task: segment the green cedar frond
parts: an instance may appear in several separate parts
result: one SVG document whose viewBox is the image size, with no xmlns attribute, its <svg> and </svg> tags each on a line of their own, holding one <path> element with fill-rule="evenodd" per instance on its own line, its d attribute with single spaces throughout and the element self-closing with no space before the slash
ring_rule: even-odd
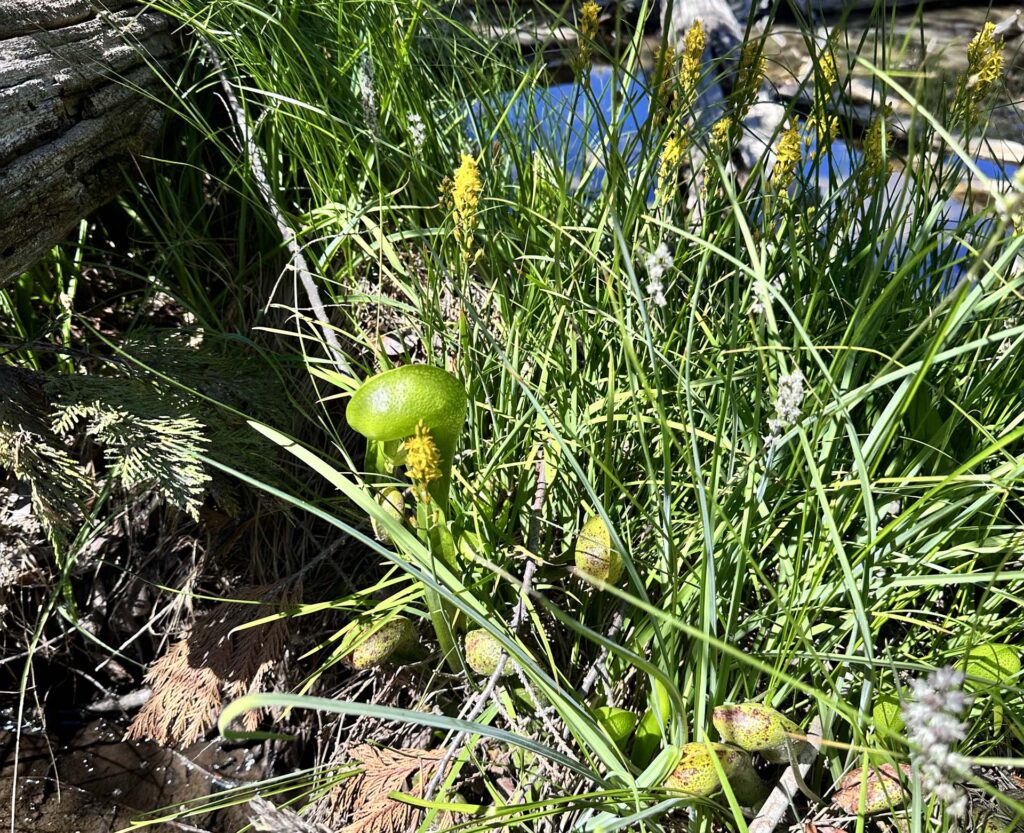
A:
<svg viewBox="0 0 1024 833">
<path fill-rule="evenodd" d="M 166 416 L 146 416 L 128 408 L 115 406 L 99 398 L 92 398 L 56 405 L 51 428 L 59 435 L 70 436 L 78 426 L 101 447 L 111 476 L 117 479 L 124 490 L 130 492 L 143 488 L 151 488 L 168 502 L 196 518 L 210 477 L 198 460 L 208 445 L 204 424 L 190 415 L 180 413 Z M 157 391 L 149 389 L 151 395 Z"/>
<path fill-rule="evenodd" d="M 73 521 L 81 515 L 81 509 L 94 494 L 92 483 L 84 470 L 72 456 L 62 439 L 52 431 L 46 418 L 47 410 L 38 385 L 33 383 L 33 375 L 16 369 L 0 367 L 0 387 L 6 391 L 6 396 L 0 399 L 0 467 L 10 469 L 16 478 L 26 483 L 31 491 L 33 510 L 49 536 L 55 542 L 63 539 Z"/>
</svg>

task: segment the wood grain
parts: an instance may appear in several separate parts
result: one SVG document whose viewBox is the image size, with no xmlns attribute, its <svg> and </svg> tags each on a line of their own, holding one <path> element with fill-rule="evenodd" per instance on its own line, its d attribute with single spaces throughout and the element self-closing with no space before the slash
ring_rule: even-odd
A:
<svg viewBox="0 0 1024 833">
<path fill-rule="evenodd" d="M 156 13 L 120 0 L 110 0 L 102 5 L 81 0 L 0 0 L 0 171 L 0 284 L 20 272 L 63 236 L 82 217 L 115 195 L 123 180 L 119 168 L 152 145 L 162 125 L 161 86 L 151 63 L 169 58 L 174 48 L 167 20 Z"/>
</svg>

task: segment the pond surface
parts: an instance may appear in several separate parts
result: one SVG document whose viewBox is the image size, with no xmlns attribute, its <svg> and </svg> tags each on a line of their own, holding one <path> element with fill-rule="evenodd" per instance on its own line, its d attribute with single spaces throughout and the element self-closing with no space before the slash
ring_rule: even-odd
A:
<svg viewBox="0 0 1024 833">
<path fill-rule="evenodd" d="M 889 55 L 888 68 L 898 82 L 911 90 L 922 73 L 929 79 L 927 86 L 937 90 L 943 83 L 951 85 L 967 66 L 967 45 L 988 20 L 998 23 L 1014 17 L 1021 4 L 979 1 L 950 6 L 933 6 L 920 13 L 910 7 L 888 16 L 884 27 L 873 26 L 867 16 L 852 16 L 842 31 L 846 47 L 878 65 L 883 53 Z M 1024 100 L 1024 36 L 1011 33 L 1004 44 L 1004 86 L 991 111 L 989 132 L 993 137 L 1024 140 L 1024 115 L 1018 105 Z M 807 73 L 808 55 L 804 37 L 792 23 L 777 22 L 766 45 L 769 78 L 782 86 Z M 816 41 L 823 42 L 832 31 L 823 25 L 815 30 Z M 859 67 L 854 74 L 870 81 L 870 71 Z"/>
<path fill-rule="evenodd" d="M 518 95 L 506 117 L 529 150 L 550 161 L 554 170 L 565 176 L 569 189 L 593 195 L 600 190 L 612 135 L 620 158 L 634 176 L 642 153 L 638 128 L 649 118 L 651 102 L 648 80 L 657 37 L 648 41 L 643 64 L 631 77 L 606 66 L 594 66 L 589 73 L 589 91 L 576 82 L 555 83 Z M 972 4 L 957 7 L 927 10 L 923 16 L 909 11 L 888 18 L 885 30 L 867 27 L 865 18 L 853 18 L 844 29 L 850 45 L 859 45 L 860 55 L 874 56 L 881 40 L 889 44 L 887 53 L 898 57 L 890 59 L 889 70 L 905 85 L 912 88 L 923 71 L 934 94 L 944 87 L 950 88 L 966 67 L 966 46 L 988 18 L 998 22 L 1010 16 L 1016 7 L 997 5 L 992 10 Z M 1017 105 L 1024 97 L 1024 38 L 1018 36 L 1007 41 L 1005 49 L 1005 83 L 993 104 L 988 137 L 1024 141 L 1024 116 Z M 809 61 L 803 38 L 792 24 L 779 23 L 766 43 L 769 80 L 783 89 L 808 73 Z M 829 167 L 840 180 L 848 176 L 860 159 L 860 150 L 839 140 L 815 162 L 806 154 L 805 175 L 827 175 Z M 979 158 L 978 166 L 987 177 L 1011 178 L 1019 165 Z M 823 40 L 829 32 L 822 27 L 815 35 Z M 854 72 L 871 80 L 865 70 Z"/>
<path fill-rule="evenodd" d="M 541 155 L 566 176 L 572 190 L 594 195 L 599 191 L 605 173 L 604 163 L 608 155 L 609 136 L 615 135 L 619 156 L 634 175 L 642 155 L 638 128 L 649 118 L 651 102 L 646 76 L 624 78 L 615 74 L 611 68 L 599 66 L 590 71 L 589 95 L 580 83 L 564 83 L 538 88 L 530 95 L 520 96 L 512 105 L 508 115 L 509 121 L 533 153 Z M 861 158 L 860 148 L 839 139 L 834 142 L 826 153 L 814 158 L 813 148 L 805 154 L 804 175 L 827 180 L 830 170 L 841 180 L 849 176 Z M 1010 179 L 1019 168 L 1016 164 L 980 158 L 975 162 L 985 176 L 997 179 Z M 1024 139 L 1019 132 L 1014 138 Z"/>
</svg>

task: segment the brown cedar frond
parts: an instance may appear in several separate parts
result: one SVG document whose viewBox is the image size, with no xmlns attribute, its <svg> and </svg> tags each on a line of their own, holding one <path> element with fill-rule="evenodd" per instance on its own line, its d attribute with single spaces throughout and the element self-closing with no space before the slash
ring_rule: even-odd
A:
<svg viewBox="0 0 1024 833">
<path fill-rule="evenodd" d="M 267 612 L 265 606 L 222 602 L 197 619 L 190 633 L 174 645 L 150 667 L 145 679 L 154 694 L 136 716 L 124 737 L 131 740 L 152 739 L 164 744 L 173 743 L 186 746 L 202 738 L 213 725 L 225 699 L 233 699 L 243 694 L 259 690 L 282 655 L 287 634 L 287 619 L 279 619 L 266 625 L 231 632 Z M 242 588 L 238 594 L 238 600 L 257 601 L 272 591 L 268 586 Z M 259 712 L 251 712 L 245 716 L 245 727 L 250 731 L 255 730 L 260 718 Z"/>
<path fill-rule="evenodd" d="M 391 750 L 365 744 L 355 747 L 351 752 L 352 759 L 362 765 L 362 773 L 342 782 L 327 800 L 349 814 L 349 823 L 339 833 L 404 833 L 417 827 L 422 811 L 418 808 L 388 797 L 394 790 L 422 796 L 422 791 L 431 778 L 443 755 L 443 751 L 412 748 Z"/>
<path fill-rule="evenodd" d="M 210 665 L 193 665 L 190 660 L 189 638 L 173 644 L 164 655 L 151 666 L 146 676 L 146 681 L 153 691 L 153 696 L 143 706 L 133 720 L 125 735 L 126 740 L 152 739 L 164 744 L 176 742 L 186 746 L 202 738 L 213 723 L 222 705 L 219 677 Z"/>
</svg>

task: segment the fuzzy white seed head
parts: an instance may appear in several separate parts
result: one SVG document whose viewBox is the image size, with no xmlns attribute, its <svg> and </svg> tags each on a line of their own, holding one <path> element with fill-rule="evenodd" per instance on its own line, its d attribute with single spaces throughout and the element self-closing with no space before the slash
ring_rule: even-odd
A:
<svg viewBox="0 0 1024 833">
<path fill-rule="evenodd" d="M 663 307 L 667 305 L 667 300 L 664 294 L 664 287 L 660 280 L 652 278 L 646 287 L 646 291 L 650 296 L 653 303 L 659 307 Z"/>
<path fill-rule="evenodd" d="M 901 511 L 901 500 L 893 500 L 881 506 L 878 512 L 878 519 L 880 522 L 890 516 L 894 517 L 899 515 Z"/>
<path fill-rule="evenodd" d="M 751 282 L 750 293 L 753 300 L 749 308 L 749 312 L 755 316 L 759 317 L 763 315 L 766 309 L 766 304 L 770 305 L 773 299 L 771 294 L 767 292 L 762 293 L 755 282 Z M 771 281 L 771 286 L 777 294 L 781 292 L 786 283 L 787 277 L 785 273 L 781 273 Z"/>
<path fill-rule="evenodd" d="M 414 113 L 408 117 L 408 128 L 410 137 L 413 145 L 416 150 L 420 150 L 423 146 L 426 140 L 426 128 L 422 119 L 419 115 Z"/>
<path fill-rule="evenodd" d="M 362 105 L 365 121 L 375 134 L 378 126 L 377 112 L 377 100 L 373 65 L 368 52 L 363 52 L 359 59 L 357 66 L 357 79 L 359 94 Z"/>
<path fill-rule="evenodd" d="M 949 667 L 943 667 L 923 679 L 913 680 L 910 685 L 910 695 L 902 710 L 908 738 L 913 747 L 912 752 L 913 761 L 920 775 L 925 795 L 934 797 L 943 804 L 951 816 L 959 817 L 966 811 L 966 796 L 958 784 L 970 773 L 970 765 L 965 758 L 952 750 L 955 745 L 965 739 L 968 726 L 962 718 L 974 699 L 963 691 L 964 673 Z"/>
<path fill-rule="evenodd" d="M 648 253 L 645 258 L 645 268 L 649 276 L 653 279 L 660 279 L 668 269 L 672 267 L 673 263 L 673 259 L 666 243 L 661 242 L 654 252 Z"/>
<path fill-rule="evenodd" d="M 653 252 L 647 253 L 644 260 L 644 267 L 650 280 L 645 289 L 655 305 L 662 307 L 667 306 L 667 300 L 664 292 L 665 288 L 661 278 L 673 265 L 673 258 L 666 243 L 662 242 Z"/>
<path fill-rule="evenodd" d="M 797 367 L 793 372 L 780 377 L 778 384 L 778 391 L 774 407 L 775 415 L 767 421 L 768 434 L 764 439 L 766 449 L 775 448 L 784 430 L 796 424 L 799 419 L 804 398 L 806 394 L 804 377 L 801 370 Z"/>
</svg>

